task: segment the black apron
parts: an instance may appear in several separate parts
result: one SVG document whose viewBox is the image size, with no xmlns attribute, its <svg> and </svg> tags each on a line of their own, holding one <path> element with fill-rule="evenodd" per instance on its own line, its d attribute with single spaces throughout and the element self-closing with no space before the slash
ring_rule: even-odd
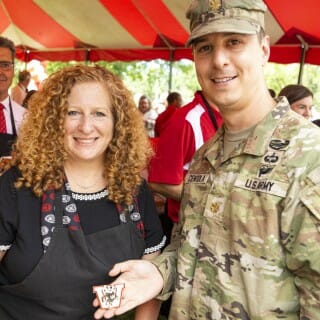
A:
<svg viewBox="0 0 320 320">
<path fill-rule="evenodd" d="M 54 232 L 48 249 L 32 272 L 20 283 L 0 287 L 0 320 L 91 320 L 96 309 L 92 306 L 93 297 L 92 286 L 110 283 L 113 279 L 106 274 L 115 263 L 129 259 L 136 259 L 142 256 L 145 248 L 145 244 L 140 233 L 129 217 L 118 226 L 85 236 L 82 231 L 69 231 L 62 223 L 63 213 L 60 194 L 57 198 L 55 210 L 56 219 Z"/>
<path fill-rule="evenodd" d="M 0 133 L 0 157 L 5 156 L 10 156 L 11 154 L 11 148 L 13 143 L 15 142 L 17 135 L 13 113 L 13 111 L 10 97 L 9 96 L 9 101 L 10 117 L 12 128 L 12 134 L 6 133 Z"/>
</svg>

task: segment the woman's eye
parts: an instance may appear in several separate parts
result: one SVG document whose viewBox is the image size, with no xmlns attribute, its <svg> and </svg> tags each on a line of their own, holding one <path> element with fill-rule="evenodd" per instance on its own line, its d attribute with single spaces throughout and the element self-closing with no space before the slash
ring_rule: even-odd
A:
<svg viewBox="0 0 320 320">
<path fill-rule="evenodd" d="M 74 110 L 70 110 L 66 113 L 70 116 L 75 116 L 79 114 L 79 112 Z"/>
<path fill-rule="evenodd" d="M 103 112 L 97 111 L 95 114 L 95 116 L 99 117 L 103 117 L 107 115 Z"/>
</svg>

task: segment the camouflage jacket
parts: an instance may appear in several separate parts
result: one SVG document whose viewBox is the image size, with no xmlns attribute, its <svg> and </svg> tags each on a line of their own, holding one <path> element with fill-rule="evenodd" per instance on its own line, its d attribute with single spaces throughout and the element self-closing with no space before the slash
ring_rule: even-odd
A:
<svg viewBox="0 0 320 320">
<path fill-rule="evenodd" d="M 197 152 L 185 181 L 180 214 L 180 231 L 172 243 L 155 261 L 166 283 L 161 297 L 166 298 L 173 290 L 173 297 L 170 316 L 171 320 L 232 319 L 269 320 L 274 319 L 320 319 L 320 129 L 292 111 L 285 98 L 278 102 L 277 107 L 271 112 L 253 129 L 248 138 L 225 159 L 223 155 L 223 141 L 224 127 L 220 128 L 216 135 Z"/>
</svg>

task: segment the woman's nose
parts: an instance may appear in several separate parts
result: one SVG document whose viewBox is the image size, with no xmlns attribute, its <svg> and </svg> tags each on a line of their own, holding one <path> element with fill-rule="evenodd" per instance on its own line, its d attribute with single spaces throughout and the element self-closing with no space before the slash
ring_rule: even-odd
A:
<svg viewBox="0 0 320 320">
<path fill-rule="evenodd" d="M 81 118 L 80 123 L 79 121 L 79 126 L 78 126 L 81 131 L 86 132 L 90 132 L 92 130 L 93 126 L 93 120 L 91 115 L 83 115 Z"/>
<path fill-rule="evenodd" d="M 304 115 L 307 119 L 310 119 L 312 116 L 312 109 L 310 108 L 306 108 Z"/>
</svg>

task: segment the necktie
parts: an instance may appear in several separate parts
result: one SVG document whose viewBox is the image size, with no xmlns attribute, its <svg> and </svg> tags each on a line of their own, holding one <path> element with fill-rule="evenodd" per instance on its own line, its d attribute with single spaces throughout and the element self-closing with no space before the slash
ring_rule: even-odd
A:
<svg viewBox="0 0 320 320">
<path fill-rule="evenodd" d="M 0 133 L 7 133 L 6 124 L 4 112 L 4 107 L 0 102 Z"/>
</svg>

